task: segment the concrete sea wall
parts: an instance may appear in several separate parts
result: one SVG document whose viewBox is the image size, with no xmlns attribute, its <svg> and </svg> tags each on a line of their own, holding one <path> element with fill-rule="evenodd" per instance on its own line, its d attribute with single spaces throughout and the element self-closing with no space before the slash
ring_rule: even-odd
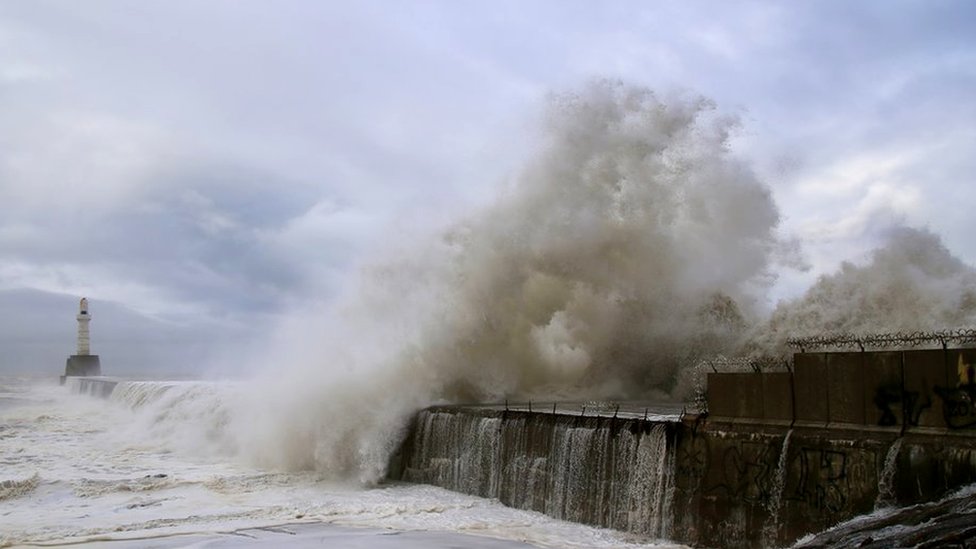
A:
<svg viewBox="0 0 976 549">
<path fill-rule="evenodd" d="M 676 527 L 677 538 L 709 545 L 780 545 L 885 505 L 905 505 L 938 499 L 952 489 L 976 482 L 976 385 L 974 348 L 871 352 L 797 353 L 792 372 L 711 373 L 708 378 L 708 416 L 690 431 L 684 431 L 678 442 L 678 497 L 688 497 L 688 508 L 699 516 Z"/>
<path fill-rule="evenodd" d="M 915 350 L 871 353 L 797 353 L 792 372 L 711 373 L 708 383 L 708 415 L 683 414 L 671 419 L 573 416 L 556 410 L 517 411 L 476 407 L 441 407 L 420 412 L 390 476 L 496 499 L 514 507 L 539 511 L 555 517 L 708 547 L 770 547 L 787 545 L 800 537 L 884 506 L 909 504 L 938 499 L 953 489 L 976 482 L 976 381 L 973 374 L 976 350 Z"/>
<path fill-rule="evenodd" d="M 710 373 L 706 398 L 708 413 L 688 414 L 679 407 L 649 411 L 644 405 L 447 406 L 421 410 L 390 468 L 390 478 L 433 484 L 567 520 L 628 531 L 649 538 L 665 538 L 704 547 L 771 547 L 788 545 L 800 537 L 884 506 L 911 504 L 939 499 L 951 490 L 976 482 L 976 349 L 796 354 L 791 372 Z M 73 392 L 107 398 L 120 381 L 105 377 L 68 377 Z M 168 389 L 168 385 L 126 383 L 119 390 L 133 393 L 132 402 Z"/>
<path fill-rule="evenodd" d="M 806 534 L 821 531 L 837 523 L 872 511 L 881 506 L 904 505 L 937 499 L 952 489 L 976 482 L 976 441 L 969 437 L 948 439 L 933 434 L 886 435 L 852 430 L 777 427 L 759 428 L 702 421 L 696 428 L 686 425 L 679 432 L 676 448 L 676 485 L 673 539 L 710 547 L 732 547 L 783 546 Z"/>
</svg>

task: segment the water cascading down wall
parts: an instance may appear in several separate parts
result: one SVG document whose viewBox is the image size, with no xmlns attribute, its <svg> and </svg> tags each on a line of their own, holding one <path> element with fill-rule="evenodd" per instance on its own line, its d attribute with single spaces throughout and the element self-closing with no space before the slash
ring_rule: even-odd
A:
<svg viewBox="0 0 976 549">
<path fill-rule="evenodd" d="M 501 407 L 437 407 L 421 411 L 391 470 L 391 478 L 432 484 L 564 519 L 707 547 L 767 547 L 787 545 L 798 538 L 882 506 L 903 505 L 936 499 L 953 489 L 976 481 L 976 350 L 947 350 L 795 354 L 792 372 L 709 374 L 708 414 L 643 417 L 639 414 L 574 414 L 565 409 L 528 411 Z"/>
<path fill-rule="evenodd" d="M 587 417 L 556 413 L 538 413 L 479 407 L 441 407 L 422 411 L 417 417 L 413 436 L 403 448 L 403 465 L 400 476 L 403 480 L 433 484 L 461 492 L 497 499 L 509 506 L 539 511 L 560 519 L 631 531 L 652 537 L 668 537 L 672 518 L 670 513 L 674 487 L 674 424 L 609 417 Z"/>
</svg>

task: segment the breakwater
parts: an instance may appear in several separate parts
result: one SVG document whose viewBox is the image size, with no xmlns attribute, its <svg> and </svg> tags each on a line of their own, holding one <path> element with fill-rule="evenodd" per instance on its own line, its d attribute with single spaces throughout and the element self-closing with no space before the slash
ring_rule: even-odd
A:
<svg viewBox="0 0 976 549">
<path fill-rule="evenodd" d="M 603 413 L 590 418 L 580 405 L 574 415 L 567 406 L 526 408 L 473 406 L 437 407 L 420 412 L 390 472 L 392 478 L 429 483 L 562 518 L 707 547 L 771 547 L 787 545 L 806 534 L 821 531 L 841 521 L 872 512 L 877 506 L 904 505 L 936 500 L 952 489 L 976 482 L 976 423 L 972 405 L 974 349 L 841 353 L 798 353 L 791 372 L 710 373 L 707 392 L 708 414 L 643 415 Z"/>
</svg>

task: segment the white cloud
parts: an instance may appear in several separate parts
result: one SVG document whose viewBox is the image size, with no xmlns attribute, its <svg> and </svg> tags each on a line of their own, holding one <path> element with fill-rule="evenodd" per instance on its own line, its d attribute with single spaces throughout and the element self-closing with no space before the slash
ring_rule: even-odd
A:
<svg viewBox="0 0 976 549">
<path fill-rule="evenodd" d="M 918 153 L 908 150 L 894 151 L 888 150 L 860 152 L 841 158 L 837 164 L 826 167 L 802 178 L 795 183 L 796 191 L 800 197 L 806 200 L 831 199 L 848 200 L 855 199 L 874 184 L 897 177 L 898 173 L 917 160 Z"/>
<path fill-rule="evenodd" d="M 148 286 L 137 281 L 127 280 L 103 268 L 77 264 L 39 265 L 7 261 L 0 264 L 0 289 L 7 290 L 30 288 L 54 294 L 64 294 L 89 297 L 94 300 L 108 300 L 129 304 L 131 308 L 146 316 L 161 320 L 180 318 L 189 319 L 203 312 L 199 307 L 181 302 L 168 296 L 164 288 Z"/>
<path fill-rule="evenodd" d="M 0 200 L 41 215 L 82 217 L 131 204 L 145 186 L 147 176 L 168 160 L 169 150 L 166 137 L 156 129 L 135 121 L 104 113 L 55 111 L 37 117 L 25 126 L 4 128 L 3 148 L 0 152 Z"/>
<path fill-rule="evenodd" d="M 56 73 L 44 67 L 21 61 L 12 61 L 10 62 L 4 62 L 0 67 L 0 81 L 7 85 L 14 84 L 22 84 L 37 81 L 51 79 L 55 77 Z"/>
</svg>

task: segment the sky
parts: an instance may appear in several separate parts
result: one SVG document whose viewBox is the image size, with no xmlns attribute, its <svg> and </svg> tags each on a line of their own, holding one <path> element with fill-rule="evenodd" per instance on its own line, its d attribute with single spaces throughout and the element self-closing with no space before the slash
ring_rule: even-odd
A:
<svg viewBox="0 0 976 549">
<path fill-rule="evenodd" d="M 92 350 L 123 370 L 187 371 L 206 361 L 230 361 L 266 328 L 295 309 L 329 305 L 363 264 L 405 238 L 420 238 L 491 202 L 532 155 L 539 119 L 549 97 L 600 78 L 618 79 L 673 95 L 702 95 L 742 121 L 730 147 L 770 186 L 781 213 L 780 233 L 799 242 L 808 269 L 781 272 L 768 303 L 797 296 L 821 274 L 833 272 L 842 260 L 859 261 L 896 225 L 929 228 L 965 263 L 976 264 L 972 212 L 976 191 L 976 5 L 960 1 L 684 2 L 460 1 L 427 2 L 87 1 L 6 0 L 0 4 L 0 305 L 0 371 L 58 370 L 72 350 L 76 301 L 83 295 L 92 301 Z"/>
</svg>

